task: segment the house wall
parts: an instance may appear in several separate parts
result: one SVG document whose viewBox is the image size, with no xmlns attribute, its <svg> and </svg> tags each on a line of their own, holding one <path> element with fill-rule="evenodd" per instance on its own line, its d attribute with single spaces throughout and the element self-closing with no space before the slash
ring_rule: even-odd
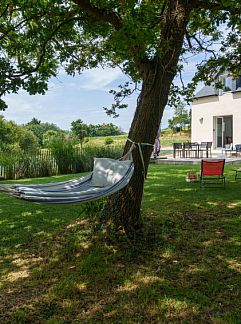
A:
<svg viewBox="0 0 241 324">
<path fill-rule="evenodd" d="M 192 142 L 196 142 L 209 141 L 215 143 L 214 138 L 214 116 L 233 116 L 233 144 L 241 144 L 241 92 L 237 92 L 233 93 L 228 92 L 220 96 L 213 96 L 194 99 L 192 105 L 192 121 L 191 138 Z"/>
</svg>

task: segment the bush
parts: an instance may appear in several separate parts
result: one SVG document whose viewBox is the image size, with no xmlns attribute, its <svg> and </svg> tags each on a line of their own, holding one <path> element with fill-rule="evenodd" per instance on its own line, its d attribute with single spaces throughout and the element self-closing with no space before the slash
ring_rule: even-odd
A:
<svg viewBox="0 0 241 324">
<path fill-rule="evenodd" d="M 113 138 L 108 137 L 108 138 L 105 139 L 105 145 L 108 145 L 113 144 L 114 141 Z"/>
</svg>

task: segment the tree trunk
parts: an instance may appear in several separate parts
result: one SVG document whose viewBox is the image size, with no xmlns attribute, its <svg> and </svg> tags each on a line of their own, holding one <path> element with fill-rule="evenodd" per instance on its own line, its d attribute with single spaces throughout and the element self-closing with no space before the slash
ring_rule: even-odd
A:
<svg viewBox="0 0 241 324">
<path fill-rule="evenodd" d="M 153 145 L 159 128 L 164 109 L 168 100 L 168 96 L 171 84 L 176 74 L 176 70 L 183 43 L 189 10 L 185 5 L 186 1 L 170 0 L 167 3 L 165 18 L 166 18 L 160 37 L 160 44 L 158 54 L 151 60 L 143 61 L 138 67 L 143 80 L 141 93 L 137 105 L 135 114 L 128 136 L 130 140 L 136 143 L 148 143 Z M 111 218 L 116 227 L 122 227 L 125 231 L 127 235 L 131 237 L 140 223 L 140 212 L 143 193 L 144 181 L 153 147 L 148 145 L 142 145 L 142 151 L 145 165 L 144 169 L 141 159 L 140 154 L 137 148 L 133 150 L 133 157 L 135 168 L 133 176 L 128 186 L 121 191 L 113 195 L 109 198 L 104 210 L 105 217 Z M 131 144 L 127 141 L 124 152 L 127 152 Z"/>
</svg>

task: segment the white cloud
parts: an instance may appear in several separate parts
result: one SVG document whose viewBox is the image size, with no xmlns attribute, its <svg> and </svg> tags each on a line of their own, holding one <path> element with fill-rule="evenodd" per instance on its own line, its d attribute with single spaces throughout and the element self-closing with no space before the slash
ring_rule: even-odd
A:
<svg viewBox="0 0 241 324">
<path fill-rule="evenodd" d="M 33 113 L 31 112 L 42 110 L 43 108 L 36 98 L 37 97 L 31 96 L 26 95 L 28 94 L 20 94 L 18 95 L 9 95 L 6 99 L 6 100 L 8 104 L 10 108 L 11 106 L 12 113 L 16 114 L 24 114 Z M 7 112 L 9 112 L 8 109 Z"/>
<path fill-rule="evenodd" d="M 127 131 L 131 124 L 136 106 L 136 94 L 126 100 L 129 105 L 127 109 L 119 110 L 120 116 L 114 119 L 106 115 L 102 107 L 110 107 L 113 102 L 113 97 L 108 92 L 109 88 L 114 88 L 126 79 L 119 68 L 114 69 L 106 68 L 107 69 L 98 68 L 92 70 L 86 71 L 82 74 L 74 77 L 62 74 L 55 78 L 51 78 L 49 85 L 49 90 L 44 96 L 40 95 L 30 96 L 26 91 L 20 91 L 19 94 L 11 94 L 5 97 L 9 107 L 5 112 L 0 112 L 8 120 L 12 120 L 20 124 L 29 122 L 34 117 L 44 122 L 54 123 L 64 129 L 70 129 L 72 121 L 81 118 L 85 123 L 92 124 L 107 123 L 111 122 L 116 125 Z M 162 121 L 162 128 L 167 127 L 167 120 L 172 117 L 173 110 L 166 107 Z M 196 65 L 193 59 L 188 64 L 188 70 L 192 71 Z M 186 82 L 186 73 L 184 76 Z"/>
<path fill-rule="evenodd" d="M 94 69 L 86 71 L 82 74 L 81 83 L 81 88 L 88 90 L 102 90 L 107 91 L 106 86 L 115 81 L 123 75 L 121 70 L 118 68 L 113 69 L 109 68 L 101 69 L 103 68 L 97 68 L 99 69 Z"/>
</svg>

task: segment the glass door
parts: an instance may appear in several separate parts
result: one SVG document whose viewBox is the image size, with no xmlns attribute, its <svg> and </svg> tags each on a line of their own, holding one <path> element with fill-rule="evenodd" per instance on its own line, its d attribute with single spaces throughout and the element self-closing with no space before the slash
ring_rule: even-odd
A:
<svg viewBox="0 0 241 324">
<path fill-rule="evenodd" d="M 222 148 L 224 143 L 223 142 L 223 136 L 224 128 L 225 126 L 223 121 L 223 117 L 217 117 L 217 125 L 216 130 L 217 130 L 216 134 L 217 138 L 216 137 L 217 148 Z"/>
</svg>

